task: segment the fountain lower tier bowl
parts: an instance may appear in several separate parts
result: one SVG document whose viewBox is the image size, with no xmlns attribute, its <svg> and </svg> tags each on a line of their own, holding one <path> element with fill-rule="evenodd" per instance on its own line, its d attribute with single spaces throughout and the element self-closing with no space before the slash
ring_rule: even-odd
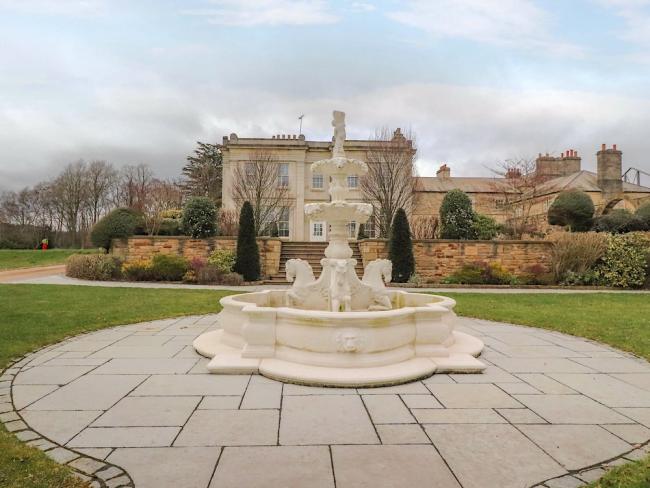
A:
<svg viewBox="0 0 650 488">
<path fill-rule="evenodd" d="M 476 359 L 484 347 L 482 341 L 468 334 L 454 330 L 456 319 L 453 309 L 455 301 L 446 297 L 400 291 L 388 291 L 393 306 L 392 310 L 339 312 L 306 310 L 286 307 L 286 291 L 271 290 L 227 296 L 220 300 L 223 308 L 219 316 L 220 329 L 204 333 L 192 343 L 198 353 L 211 359 L 208 365 L 209 372 L 223 374 L 243 374 L 258 373 L 277 380 L 308 385 L 355 387 L 399 384 L 430 376 L 435 373 L 476 373 L 485 369 L 485 365 Z"/>
</svg>

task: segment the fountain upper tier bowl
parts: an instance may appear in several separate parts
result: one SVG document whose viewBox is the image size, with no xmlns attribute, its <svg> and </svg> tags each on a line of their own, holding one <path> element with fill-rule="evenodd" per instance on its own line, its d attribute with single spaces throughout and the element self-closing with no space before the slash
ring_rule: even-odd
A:
<svg viewBox="0 0 650 488">
<path fill-rule="evenodd" d="M 259 373 L 271 378 L 300 384 L 355 387 L 398 384 L 429 376 L 435 372 L 480 372 L 486 367 L 475 358 L 483 348 L 483 341 L 453 329 L 457 318 L 453 310 L 454 300 L 446 297 L 392 290 L 387 292 L 392 305 L 391 310 L 338 312 L 323 310 L 307 310 L 286 306 L 288 290 L 269 290 L 225 297 L 221 299 L 223 310 L 218 318 L 222 329 L 204 334 L 195 340 L 194 347 L 199 353 L 212 359 L 208 366 L 211 373 Z"/>
<path fill-rule="evenodd" d="M 349 202 L 331 201 L 333 202 L 312 203 L 306 204 L 304 208 L 305 215 L 314 220 L 324 220 L 329 222 L 336 221 L 342 221 L 346 223 L 352 221 L 361 223 L 365 223 L 372 214 L 373 209 L 371 204 L 354 202 Z"/>
</svg>

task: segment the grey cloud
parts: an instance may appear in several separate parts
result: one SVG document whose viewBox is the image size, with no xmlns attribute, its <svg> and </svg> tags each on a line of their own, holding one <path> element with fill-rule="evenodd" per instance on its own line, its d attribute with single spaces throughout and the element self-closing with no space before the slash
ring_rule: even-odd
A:
<svg viewBox="0 0 650 488">
<path fill-rule="evenodd" d="M 306 98 L 249 89 L 224 91 L 218 87 L 200 90 L 160 87 L 107 91 L 91 106 L 82 111 L 75 110 L 65 118 L 49 113 L 23 113 L 19 120 L 0 111 L 0 186 L 13 186 L 34 183 L 66 162 L 78 159 L 106 159 L 118 164 L 147 162 L 162 176 L 176 176 L 196 140 L 220 142 L 222 136 L 234 132 L 246 137 L 298 132 L 298 114 L 305 113 L 304 130 L 308 138 L 326 140 L 331 137 L 330 117 L 332 108 L 348 111 L 348 138 L 369 137 L 377 127 L 411 127 L 418 136 L 421 174 L 433 174 L 439 162 L 449 162 L 455 175 L 489 175 L 497 161 L 516 156 L 533 156 L 540 152 L 558 153 L 572 147 L 583 154 L 586 169 L 594 166 L 594 154 L 602 142 L 617 143 L 624 152 L 624 165 L 650 170 L 650 143 L 644 133 L 650 122 L 650 101 L 619 96 L 605 96 L 584 92 L 556 91 L 510 91 L 467 86 L 427 84 L 402 84 L 348 96 Z"/>
</svg>

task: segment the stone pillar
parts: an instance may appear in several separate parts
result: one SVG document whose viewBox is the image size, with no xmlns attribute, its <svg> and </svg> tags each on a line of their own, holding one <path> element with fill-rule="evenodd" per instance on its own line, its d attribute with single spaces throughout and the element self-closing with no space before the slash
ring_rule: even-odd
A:
<svg viewBox="0 0 650 488">
<path fill-rule="evenodd" d="M 616 145 L 609 149 L 603 144 L 600 151 L 597 152 L 597 183 L 603 194 L 603 200 L 605 207 L 613 201 L 618 201 L 623 198 L 622 183 L 622 152 L 617 149 Z"/>
<path fill-rule="evenodd" d="M 305 166 L 306 152 L 303 152 L 302 160 L 296 160 L 295 183 L 296 206 L 293 210 L 294 215 L 292 221 L 294 227 L 291 234 L 293 241 L 307 241 L 308 239 L 305 235 L 305 216 L 304 212 L 305 196 Z"/>
</svg>

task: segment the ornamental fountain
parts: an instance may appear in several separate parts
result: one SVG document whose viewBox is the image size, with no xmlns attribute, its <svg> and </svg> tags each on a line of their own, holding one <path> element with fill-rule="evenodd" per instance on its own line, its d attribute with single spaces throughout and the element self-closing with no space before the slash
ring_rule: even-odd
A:
<svg viewBox="0 0 650 488">
<path fill-rule="evenodd" d="M 456 319 L 453 309 L 456 301 L 446 297 L 388 289 L 385 284 L 391 281 L 392 263 L 384 258 L 367 263 L 362 280 L 357 277 L 347 232 L 347 222 L 365 223 L 373 212 L 370 204 L 347 201 L 347 176 L 362 176 L 369 171 L 365 162 L 345 157 L 345 114 L 336 110 L 333 114 L 334 144 L 331 158 L 313 163 L 312 170 L 330 177 L 329 193 L 332 201 L 305 205 L 305 214 L 315 220 L 329 222 L 329 241 L 322 263 L 322 273 L 316 280 L 310 265 L 302 259 L 291 259 L 286 264 L 287 280 L 293 284 L 289 290 L 268 290 L 228 296 L 220 300 L 223 309 L 219 315 L 221 329 L 204 333 L 192 343 L 198 353 L 211 359 L 207 367 L 210 372 L 224 374 L 260 374 L 277 380 L 310 385 L 357 387 L 398 384 L 429 376 L 437 372 L 476 373 L 486 368 L 477 358 L 484 346 L 482 341 L 468 334 L 454 330 Z"/>
</svg>

